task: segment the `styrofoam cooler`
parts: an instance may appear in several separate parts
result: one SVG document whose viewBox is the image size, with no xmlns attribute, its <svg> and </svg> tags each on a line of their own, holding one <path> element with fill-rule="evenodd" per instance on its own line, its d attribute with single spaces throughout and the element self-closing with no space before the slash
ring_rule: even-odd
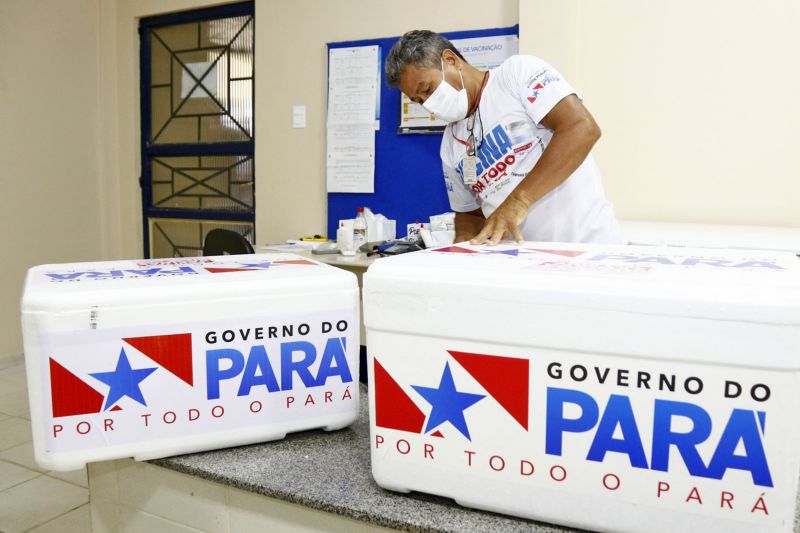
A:
<svg viewBox="0 0 800 533">
<path fill-rule="evenodd" d="M 22 320 L 35 458 L 46 469 L 67 470 L 83 467 L 85 462 L 130 457 L 140 460 L 283 438 L 286 433 L 314 428 L 337 429 L 351 424 L 357 417 L 358 383 L 359 293 L 354 274 L 291 254 L 274 253 L 257 255 L 121 261 L 37 266 L 28 271 L 22 302 Z"/>
<path fill-rule="evenodd" d="M 363 298 L 369 362 L 372 473 L 380 486 L 397 491 L 420 491 L 450 497 L 461 505 L 598 531 L 738 533 L 792 531 L 795 513 L 800 443 L 800 259 L 790 253 L 544 243 L 484 247 L 463 244 L 378 260 L 364 276 Z"/>
</svg>

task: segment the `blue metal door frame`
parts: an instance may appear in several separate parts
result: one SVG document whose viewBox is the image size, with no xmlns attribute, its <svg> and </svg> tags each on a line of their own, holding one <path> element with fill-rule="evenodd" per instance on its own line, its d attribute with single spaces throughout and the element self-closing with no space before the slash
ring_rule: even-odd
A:
<svg viewBox="0 0 800 533">
<path fill-rule="evenodd" d="M 144 258 L 150 258 L 150 239 L 148 218 L 165 217 L 176 219 L 193 219 L 248 222 L 254 222 L 254 208 L 252 213 L 240 212 L 163 208 L 153 207 L 152 194 L 152 158 L 159 156 L 177 156 L 248 155 L 252 160 L 254 153 L 255 123 L 252 127 L 252 134 L 249 141 L 236 142 L 171 144 L 150 144 L 150 138 L 152 130 L 151 115 L 151 49 L 150 36 L 153 29 L 158 27 L 238 16 L 249 16 L 254 19 L 254 1 L 214 7 L 140 19 L 139 26 L 140 56 L 141 171 L 140 184 L 141 188 Z M 253 72 L 253 117 L 255 114 L 255 72 Z"/>
</svg>

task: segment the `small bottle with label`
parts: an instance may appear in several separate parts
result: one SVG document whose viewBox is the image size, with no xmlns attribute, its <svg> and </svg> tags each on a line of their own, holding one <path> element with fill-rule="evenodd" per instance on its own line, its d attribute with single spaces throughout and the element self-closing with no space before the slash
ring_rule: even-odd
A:
<svg viewBox="0 0 800 533">
<path fill-rule="evenodd" d="M 353 225 L 353 246 L 356 251 L 360 251 L 360 247 L 367 242 L 366 237 L 366 220 L 364 214 L 364 207 L 358 208 L 358 213 Z"/>
</svg>

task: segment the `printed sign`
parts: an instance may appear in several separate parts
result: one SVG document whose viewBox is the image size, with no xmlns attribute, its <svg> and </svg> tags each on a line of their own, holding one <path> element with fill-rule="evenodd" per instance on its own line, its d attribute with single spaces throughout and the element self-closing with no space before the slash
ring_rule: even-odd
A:
<svg viewBox="0 0 800 533">
<path fill-rule="evenodd" d="M 558 490 L 600 498 L 610 505 L 615 501 L 749 523 L 754 527 L 792 522 L 797 480 L 797 375 L 793 373 L 659 361 L 583 353 L 459 343 L 441 339 L 419 339 L 404 336 L 402 349 L 385 346 L 373 357 L 374 416 L 372 422 L 372 458 L 377 463 L 401 465 L 417 488 L 426 480 L 458 479 L 475 487 L 475 495 L 502 494 L 515 499 L 516 515 L 531 516 L 527 502 L 535 499 L 536 489 Z M 396 478 L 395 487 L 407 482 Z"/>
<path fill-rule="evenodd" d="M 132 261 L 122 261 L 99 264 L 100 268 L 94 268 L 87 264 L 80 265 L 82 268 L 65 268 L 61 265 L 50 271 L 38 270 L 32 280 L 34 284 L 49 284 L 83 282 L 134 280 L 221 274 L 236 272 L 269 272 L 279 274 L 288 270 L 291 275 L 315 275 L 319 273 L 307 267 L 319 266 L 319 263 L 291 254 L 265 254 L 256 256 L 250 256 L 248 260 L 221 260 L 204 257 L 171 259 L 159 259 Z"/>
<path fill-rule="evenodd" d="M 753 251 L 748 255 L 715 254 L 709 251 L 700 252 L 657 249 L 648 249 L 644 247 L 622 247 L 618 249 L 608 248 L 604 250 L 592 249 L 582 249 L 576 245 L 574 249 L 548 248 L 541 246 L 473 246 L 460 244 L 427 250 L 422 254 L 445 254 L 482 261 L 489 257 L 503 257 L 514 260 L 514 267 L 548 271 L 606 273 L 632 273 L 654 271 L 678 271 L 686 269 L 697 272 L 784 272 L 800 270 L 800 263 L 790 254 L 778 255 Z"/>
<path fill-rule="evenodd" d="M 43 423 L 46 430 L 45 450 L 49 453 L 96 449 L 131 443 L 145 443 L 192 435 L 212 441 L 215 433 L 252 429 L 264 433 L 271 426 L 307 419 L 315 421 L 313 427 L 319 427 L 325 416 L 356 411 L 357 401 L 357 322 L 354 308 L 343 308 L 322 313 L 284 314 L 169 325 L 42 333 L 42 352 L 48 356 L 41 369 Z"/>
</svg>

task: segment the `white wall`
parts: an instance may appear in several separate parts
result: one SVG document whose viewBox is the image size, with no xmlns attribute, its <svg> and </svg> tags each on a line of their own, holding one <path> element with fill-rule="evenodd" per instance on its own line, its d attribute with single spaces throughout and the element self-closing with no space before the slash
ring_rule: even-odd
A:
<svg viewBox="0 0 800 533">
<path fill-rule="evenodd" d="M 800 226 L 800 148 L 800 71 L 797 56 L 800 45 L 800 3 L 795 0 L 767 0 L 756 3 L 744 0 L 591 0 L 523 0 L 520 4 L 520 51 L 537 55 L 553 63 L 579 91 L 604 132 L 594 152 L 602 170 L 606 187 L 620 218 L 669 221 Z"/>
<path fill-rule="evenodd" d="M 97 0 L 41 0 L 34 2 L 0 0 L 0 229 L 0 353 L 0 357 L 22 353 L 19 303 L 24 275 L 29 267 L 42 263 L 86 260 L 104 256 L 99 140 L 98 91 L 98 39 Z"/>
</svg>

